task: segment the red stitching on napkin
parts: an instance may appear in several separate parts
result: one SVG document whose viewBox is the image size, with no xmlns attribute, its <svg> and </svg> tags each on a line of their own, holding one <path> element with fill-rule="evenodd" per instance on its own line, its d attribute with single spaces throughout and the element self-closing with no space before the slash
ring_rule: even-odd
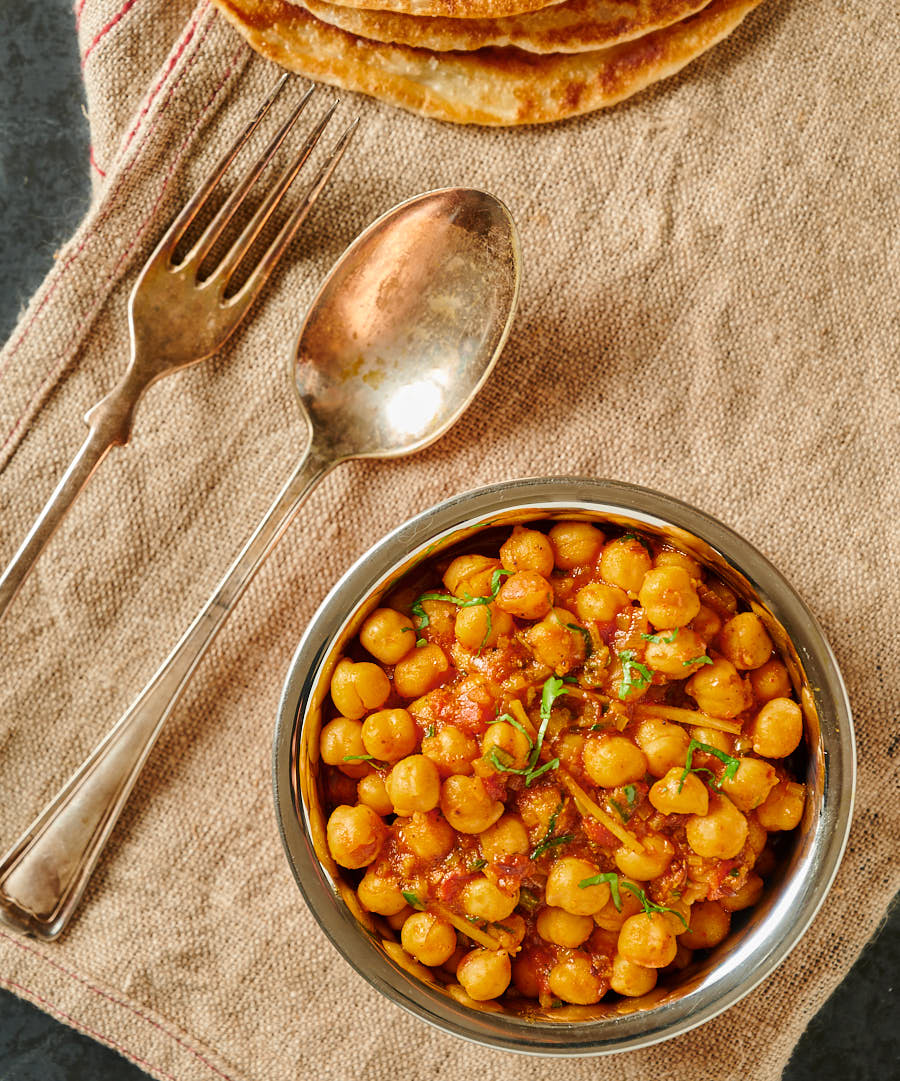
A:
<svg viewBox="0 0 900 1081">
<path fill-rule="evenodd" d="M 165 70 L 148 96 L 147 100 L 134 125 L 126 137 L 123 146 L 123 150 L 127 148 L 145 116 L 151 107 L 156 95 L 167 79 L 172 69 L 190 42 L 195 32 L 197 24 L 209 7 L 209 0 L 208 0 L 198 9 L 185 31 Z M 200 41 L 205 38 L 210 29 L 209 25 Z"/>
<path fill-rule="evenodd" d="M 77 1 L 74 7 L 74 14 L 77 31 L 79 29 L 81 16 L 86 2 L 86 0 L 77 0 Z"/>
<path fill-rule="evenodd" d="M 93 145 L 90 145 L 89 152 L 90 163 L 101 177 L 106 178 L 106 173 L 98 164 L 95 157 Z"/>
<path fill-rule="evenodd" d="M 131 243 L 123 253 L 111 272 L 106 277 L 105 282 L 113 281 L 119 269 L 140 240 L 162 199 L 169 182 L 180 160 L 182 152 L 195 133 L 209 108 L 231 74 L 238 56 L 243 52 L 243 46 L 233 57 L 221 80 L 202 107 L 194 124 L 179 147 L 169 170 L 164 178 L 157 197 L 150 211 L 141 224 Z M 1 455 L 18 431 L 35 400 L 41 396 L 47 386 L 52 383 L 56 372 L 51 372 L 40 385 L 0 447 Z M 96 305 L 75 328 L 73 336 L 77 336 L 96 310 Z M 186 73 L 196 57 L 196 52 L 182 72 L 182 76 Z M 88 237 L 86 237 L 72 258 L 81 251 Z M 155 124 L 148 130 L 146 138 L 155 128 Z M 50 292 L 40 307 L 49 299 Z M 21 337 L 15 348 L 21 344 Z M 10 350 L 10 358 L 14 350 Z"/>
<path fill-rule="evenodd" d="M 137 0 L 125 0 L 125 2 L 119 11 L 95 36 L 86 48 L 81 60 L 81 67 L 83 68 L 90 54 L 108 32 L 112 30 L 118 23 L 137 2 Z"/>
<path fill-rule="evenodd" d="M 67 1022 L 78 1031 L 89 1035 L 113 1048 L 140 1065 L 159 1072 L 161 1076 L 172 1081 L 178 1081 L 173 1075 L 163 1072 L 153 1064 L 141 1058 L 111 1038 L 90 1028 L 63 1011 L 58 1007 L 33 991 L 5 977 L 0 977 L 0 982 L 10 988 L 29 996 L 48 1009 L 51 1013 Z"/>
<path fill-rule="evenodd" d="M 26 942 L 1 930 L 0 938 L 29 953 L 98 995 L 134 1014 L 172 1039 L 225 1081 L 233 1081 L 230 1075 L 226 1074 L 189 1043 L 176 1033 L 128 1002 L 114 996 L 63 965 L 51 959 Z M 26 988 L 20 989 L 39 998 L 34 992 Z M 79 1022 L 72 1022 L 79 1028 Z M 64 1014 L 60 1015 L 72 1020 Z"/>
</svg>

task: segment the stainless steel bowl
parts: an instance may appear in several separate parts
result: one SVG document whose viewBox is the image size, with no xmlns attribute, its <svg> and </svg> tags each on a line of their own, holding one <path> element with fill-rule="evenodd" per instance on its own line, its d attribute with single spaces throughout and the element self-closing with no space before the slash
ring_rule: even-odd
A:
<svg viewBox="0 0 900 1081">
<path fill-rule="evenodd" d="M 498 484 L 460 495 L 422 513 L 384 538 L 351 567 L 323 602 L 309 626 L 292 661 L 281 701 L 274 742 L 274 791 L 281 836 L 298 885 L 319 924 L 347 961 L 371 984 L 392 1001 L 443 1030 L 486 1045 L 533 1054 L 592 1055 L 643 1047 L 685 1032 L 730 1007 L 768 976 L 796 945 L 826 897 L 844 850 L 850 823 L 855 782 L 854 734 L 846 691 L 830 648 L 813 615 L 775 568 L 758 551 L 717 520 L 669 496 L 625 483 L 577 478 L 538 478 Z M 320 712 L 337 658 L 382 596 L 417 565 L 488 530 L 507 530 L 518 521 L 572 517 L 604 521 L 668 539 L 716 571 L 762 618 L 789 667 L 805 716 L 808 799 L 804 820 L 792 835 L 791 848 L 758 905 L 735 921 L 730 936 L 706 960 L 688 968 L 673 985 L 613 1009 L 574 1007 L 519 1015 L 494 1002 L 467 1006 L 436 984 L 423 982 L 397 945 L 385 944 L 377 923 L 361 910 L 326 852 L 323 815 L 316 793 Z"/>
</svg>

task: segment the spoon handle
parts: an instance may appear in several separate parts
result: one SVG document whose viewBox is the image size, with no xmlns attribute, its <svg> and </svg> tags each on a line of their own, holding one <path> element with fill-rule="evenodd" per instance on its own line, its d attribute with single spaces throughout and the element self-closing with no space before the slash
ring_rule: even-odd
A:
<svg viewBox="0 0 900 1081">
<path fill-rule="evenodd" d="M 0 917 L 14 929 L 53 940 L 65 929 L 81 897 L 105 843 L 169 714 L 203 655 L 260 565 L 279 539 L 310 491 L 335 462 L 311 450 L 300 464 L 202 610 L 139 697 L 0 862 Z"/>
</svg>

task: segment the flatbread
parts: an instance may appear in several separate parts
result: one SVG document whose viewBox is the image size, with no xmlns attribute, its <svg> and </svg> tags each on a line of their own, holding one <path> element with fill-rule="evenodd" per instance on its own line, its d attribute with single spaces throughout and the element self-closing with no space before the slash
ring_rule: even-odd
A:
<svg viewBox="0 0 900 1081">
<path fill-rule="evenodd" d="M 441 51 L 459 50 L 470 51 L 486 47 L 515 47 L 534 53 L 570 53 L 594 50 L 638 37 L 683 19 L 707 6 L 710 0 L 569 0 L 532 12 L 500 18 L 482 19 L 423 17 L 387 11 L 375 11 L 345 6 L 343 0 L 333 3 L 322 0 L 290 0 L 308 9 L 318 19 L 360 37 L 381 42 L 401 44 Z"/>
<path fill-rule="evenodd" d="M 387 11 L 420 17 L 464 18 L 496 18 L 535 11 L 557 4 L 562 0 L 334 0 L 343 7 L 355 9 Z"/>
<path fill-rule="evenodd" d="M 698 14 L 632 41 L 590 52 L 538 56 L 514 48 L 444 53 L 367 41 L 319 21 L 306 11 L 283 0 L 213 0 L 257 51 L 284 67 L 313 79 L 367 94 L 426 116 L 461 124 L 514 125 L 550 122 L 609 106 L 674 73 L 730 33 L 761 0 L 714 0 Z"/>
</svg>

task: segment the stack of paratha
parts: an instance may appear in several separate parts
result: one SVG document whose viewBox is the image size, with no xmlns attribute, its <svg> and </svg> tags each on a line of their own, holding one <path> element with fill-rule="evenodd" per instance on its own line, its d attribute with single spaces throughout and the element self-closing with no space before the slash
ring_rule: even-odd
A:
<svg viewBox="0 0 900 1081">
<path fill-rule="evenodd" d="M 761 0 L 566 0 L 548 4 L 546 0 L 214 0 L 254 48 L 285 67 L 326 83 L 362 92 L 428 116 L 458 123 L 509 125 L 548 122 L 608 106 L 673 73 L 730 33 Z"/>
</svg>

